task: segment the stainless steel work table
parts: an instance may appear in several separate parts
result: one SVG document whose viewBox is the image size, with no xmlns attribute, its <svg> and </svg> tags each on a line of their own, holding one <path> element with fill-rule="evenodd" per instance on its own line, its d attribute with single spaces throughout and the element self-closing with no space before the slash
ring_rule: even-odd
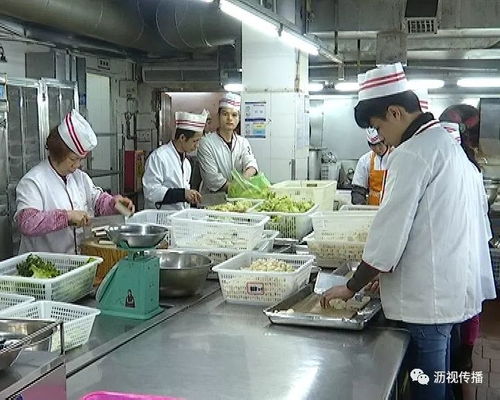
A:
<svg viewBox="0 0 500 400">
<path fill-rule="evenodd" d="M 212 295 L 203 302 L 171 317 L 71 376 L 67 381 L 68 400 L 76 400 L 88 392 L 103 390 L 167 395 L 191 400 L 224 399 L 310 399 L 375 400 L 388 398 L 395 381 L 408 344 L 408 334 L 404 331 L 371 326 L 361 332 L 328 330 L 270 325 L 260 307 L 226 304 L 218 292 Z"/>
</svg>

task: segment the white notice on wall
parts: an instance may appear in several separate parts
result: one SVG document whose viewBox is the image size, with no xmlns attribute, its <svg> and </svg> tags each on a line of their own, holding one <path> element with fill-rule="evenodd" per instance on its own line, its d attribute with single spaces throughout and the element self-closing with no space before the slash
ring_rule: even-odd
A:
<svg viewBox="0 0 500 400">
<path fill-rule="evenodd" d="M 266 111 L 266 102 L 264 101 L 262 102 L 245 102 L 244 116 L 245 128 L 245 136 L 251 138 L 266 138 L 266 122 L 267 118 Z"/>
</svg>

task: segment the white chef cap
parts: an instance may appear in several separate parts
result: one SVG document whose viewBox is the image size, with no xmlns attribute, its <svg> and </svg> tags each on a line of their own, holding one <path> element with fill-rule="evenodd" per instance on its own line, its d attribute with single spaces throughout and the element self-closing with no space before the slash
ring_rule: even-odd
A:
<svg viewBox="0 0 500 400">
<path fill-rule="evenodd" d="M 230 93 L 229 92 L 224 94 L 223 98 L 219 101 L 219 108 L 226 108 L 233 109 L 237 111 L 240 111 L 241 102 L 241 98 L 238 94 Z"/>
<path fill-rule="evenodd" d="M 188 130 L 196 132 L 203 132 L 207 118 L 207 114 L 204 113 L 200 114 L 196 114 L 185 112 L 176 112 L 175 115 L 176 128 Z"/>
<path fill-rule="evenodd" d="M 97 146 L 97 138 L 94 131 L 89 124 L 77 110 L 74 109 L 66 115 L 58 127 L 58 131 L 61 138 L 68 147 L 76 154 L 82 157 L 86 156 L 88 152 L 92 151 Z"/>
<path fill-rule="evenodd" d="M 401 63 L 392 64 L 386 65 L 370 70 L 363 74 L 358 75 L 359 90 L 358 95 L 359 101 L 382 97 L 404 92 L 408 90 L 408 83 Z"/>
</svg>

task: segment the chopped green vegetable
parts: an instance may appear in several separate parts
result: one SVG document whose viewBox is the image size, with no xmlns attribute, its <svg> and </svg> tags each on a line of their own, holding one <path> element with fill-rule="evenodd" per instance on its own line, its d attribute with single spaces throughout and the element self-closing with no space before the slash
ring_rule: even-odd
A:
<svg viewBox="0 0 500 400">
<path fill-rule="evenodd" d="M 273 192 L 268 193 L 267 197 L 264 202 L 257 207 L 257 211 L 272 212 L 299 213 L 304 213 L 311 209 L 314 205 L 314 203 L 307 201 L 297 201 L 293 200 L 290 196 L 286 195 L 280 196 Z"/>
<path fill-rule="evenodd" d="M 32 277 L 38 279 L 44 279 L 57 277 L 61 274 L 59 270 L 57 270 L 54 264 L 49 261 L 45 261 L 41 258 L 35 255 L 31 254 L 25 260 L 17 265 L 17 270 L 19 275 L 25 277 Z"/>
<path fill-rule="evenodd" d="M 208 207 L 208 209 L 218 211 L 243 213 L 253 206 L 252 202 L 243 200 L 242 201 L 230 202 L 213 206 Z"/>
</svg>

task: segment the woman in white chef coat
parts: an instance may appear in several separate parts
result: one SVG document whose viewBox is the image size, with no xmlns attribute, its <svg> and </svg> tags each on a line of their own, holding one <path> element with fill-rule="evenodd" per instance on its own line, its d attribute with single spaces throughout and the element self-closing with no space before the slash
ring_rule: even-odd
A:
<svg viewBox="0 0 500 400">
<path fill-rule="evenodd" d="M 371 150 L 359 158 L 352 181 L 351 199 L 352 204 L 373 205 L 379 206 L 383 197 L 386 177 L 387 163 L 390 152 L 389 148 L 378 135 L 377 131 L 370 128 L 366 130 L 367 141 Z"/>
<path fill-rule="evenodd" d="M 176 130 L 174 140 L 156 149 L 148 158 L 143 179 L 143 187 L 145 199 L 145 208 L 180 210 L 188 207 L 201 201 L 201 195 L 197 190 L 190 190 L 191 165 L 185 154 L 195 151 L 202 136 L 205 125 L 207 114 L 203 113 L 199 115 L 185 112 L 175 112 Z"/>
<path fill-rule="evenodd" d="M 409 90 L 402 66 L 398 63 L 371 70 L 360 76 L 359 102 L 355 109 L 356 123 L 363 128 L 376 128 L 387 144 L 395 147 L 389 160 L 385 195 L 371 227 L 364 250 L 361 264 L 346 285 L 333 287 L 324 293 L 320 303 L 325 308 L 333 298 L 349 299 L 380 273 L 380 292 L 383 309 L 387 318 L 401 321 L 411 334 L 408 352 L 412 394 L 412 400 L 441 400 L 452 398 L 450 387 L 435 379 L 436 373 L 449 371 L 450 332 L 454 324 L 464 321 L 479 313 L 483 300 L 496 297 L 491 269 L 487 270 L 482 261 L 489 256 L 487 226 L 484 210 L 484 190 L 479 183 L 477 171 L 467 158 L 461 147 L 430 113 L 422 113 L 417 96 Z"/>
<path fill-rule="evenodd" d="M 76 254 L 83 232 L 81 228 L 89 223 L 91 218 L 96 215 L 108 215 L 117 213 L 114 205 L 119 201 L 133 212 L 134 206 L 130 199 L 120 196 L 111 196 L 94 185 L 90 177 L 79 169 L 82 161 L 97 144 L 96 135 L 88 123 L 76 110 L 72 110 L 65 117 L 59 126 L 51 130 L 46 142 L 49 157 L 30 170 L 19 182 L 16 189 L 17 210 L 15 217 L 21 236 L 19 254 L 34 251 Z"/>
<path fill-rule="evenodd" d="M 247 139 L 234 133 L 240 121 L 240 110 L 241 100 L 240 96 L 232 93 L 226 93 L 219 103 L 219 129 L 215 132 L 210 133 L 201 140 L 198 150 L 198 157 L 200 165 L 202 180 L 202 192 L 208 193 L 210 192 L 227 191 L 231 177 L 231 171 L 234 169 L 241 173 L 244 177 L 249 178 L 255 175 L 258 170 L 257 162 Z"/>
</svg>

